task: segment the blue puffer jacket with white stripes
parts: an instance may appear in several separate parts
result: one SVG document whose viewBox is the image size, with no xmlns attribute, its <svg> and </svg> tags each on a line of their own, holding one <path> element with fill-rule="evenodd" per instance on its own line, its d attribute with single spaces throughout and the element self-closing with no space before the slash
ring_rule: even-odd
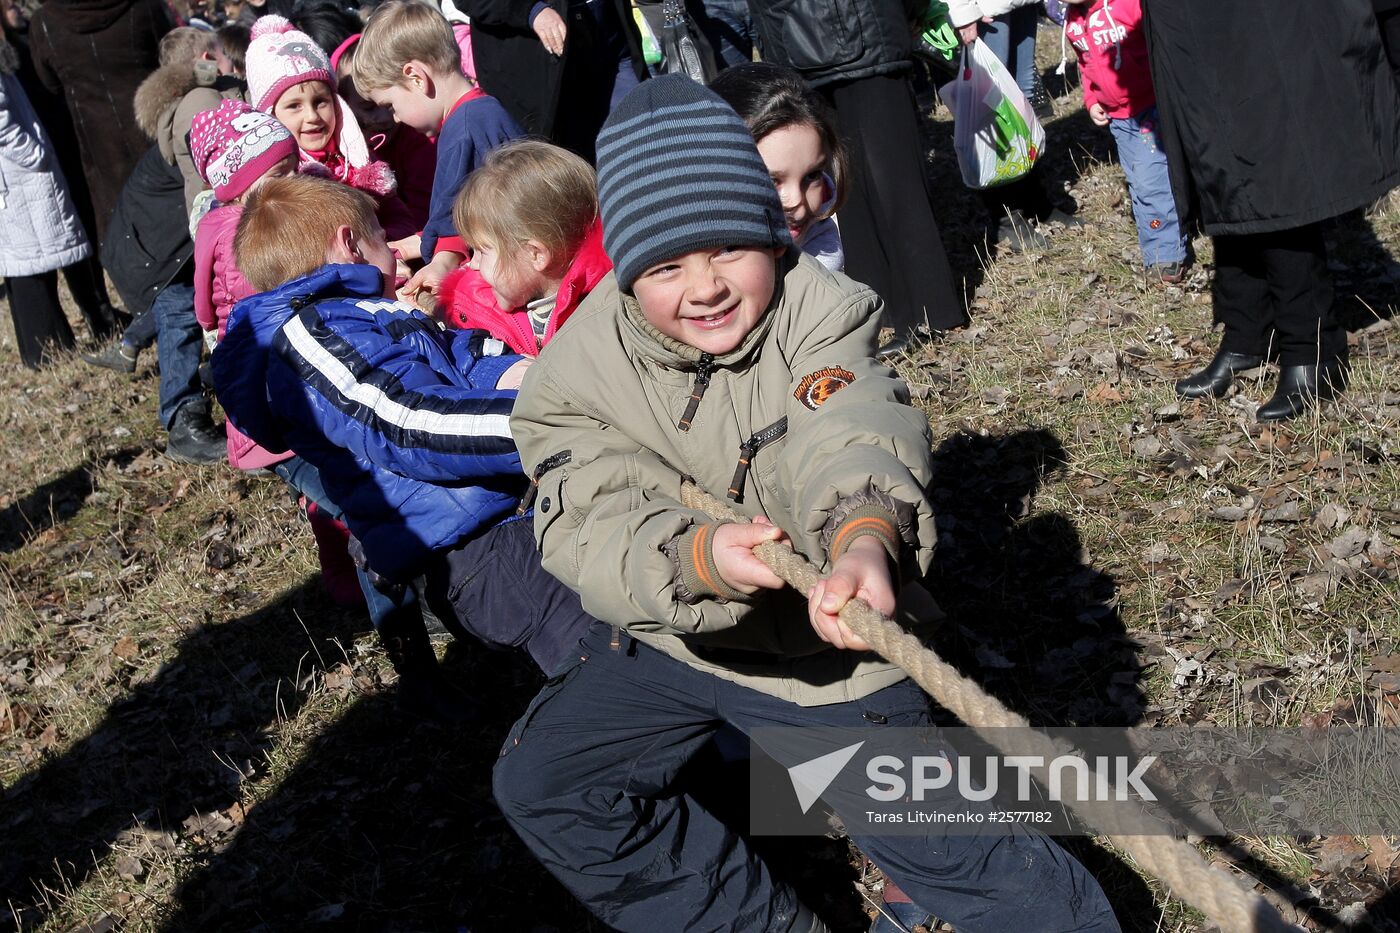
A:
<svg viewBox="0 0 1400 933">
<path fill-rule="evenodd" d="M 511 516 L 526 485 L 508 420 L 517 392 L 494 388 L 501 375 L 522 357 L 502 354 L 505 346 L 482 331 L 444 331 L 413 307 L 383 297 L 380 273 L 373 265 L 327 265 L 308 275 L 235 304 L 212 364 L 218 398 L 236 427 L 270 451 L 292 450 L 319 468 L 327 491 L 343 511 L 374 572 L 401 582 L 417 575 L 431 552 L 448 548 Z"/>
</svg>

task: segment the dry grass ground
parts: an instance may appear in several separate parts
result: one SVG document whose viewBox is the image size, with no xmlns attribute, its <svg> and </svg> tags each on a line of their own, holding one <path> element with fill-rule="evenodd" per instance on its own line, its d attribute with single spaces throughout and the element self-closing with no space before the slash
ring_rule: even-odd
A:
<svg viewBox="0 0 1400 933">
<path fill-rule="evenodd" d="M 448 646 L 446 664 L 484 703 L 483 719 L 454 733 L 403 721 L 392 703 L 392 673 L 356 612 L 335 608 L 319 589 L 311 537 L 279 482 L 166 461 L 155 416 L 157 379 L 150 353 L 133 380 L 65 359 L 36 377 L 19 367 L 6 317 L 0 336 L 0 425 L 5 451 L 0 510 L 0 924 L 31 930 L 193 929 L 566 930 L 596 928 L 509 834 L 489 798 L 489 770 L 502 734 L 537 685 L 522 659 L 472 646 Z M 1107 136 L 1093 131 L 1070 94 L 1051 128 L 1050 175 L 1069 186 L 1092 225 L 1056 234 L 1044 256 L 983 256 L 978 243 L 979 212 L 948 158 L 948 124 L 931 127 L 940 216 L 952 255 L 973 289 L 973 326 L 899 363 L 935 428 L 941 547 L 928 584 L 953 619 L 936 646 L 994 693 L 1041 724 L 1325 723 L 1337 718 L 1395 725 L 1400 715 L 1400 328 L 1393 326 L 1400 203 L 1389 201 L 1332 229 L 1340 302 L 1352 321 L 1353 388 L 1314 417 L 1277 429 L 1256 426 L 1251 409 L 1271 391 L 1267 372 L 1223 402 L 1177 404 L 1170 381 L 1209 357 L 1208 240 L 1196 242 L 1203 263 L 1184 287 L 1158 291 L 1140 282 L 1133 225 Z M 1368 918 L 1378 928 L 1396 928 L 1388 840 L 1255 840 L 1253 868 L 1313 896 L 1315 928 Z M 849 930 L 858 922 L 857 873 L 835 843 L 779 844 L 778 861 Z M 1195 930 L 1201 922 L 1110 855 L 1080 845 L 1130 930 Z"/>
</svg>

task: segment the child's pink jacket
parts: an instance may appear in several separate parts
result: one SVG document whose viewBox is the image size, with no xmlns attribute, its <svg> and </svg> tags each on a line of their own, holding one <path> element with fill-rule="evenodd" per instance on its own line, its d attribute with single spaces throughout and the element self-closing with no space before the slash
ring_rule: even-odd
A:
<svg viewBox="0 0 1400 933">
<path fill-rule="evenodd" d="M 1142 15 L 1140 0 L 1095 0 L 1085 4 L 1066 4 L 1065 38 L 1075 49 L 1081 70 L 1086 109 L 1097 101 L 1112 119 L 1125 119 L 1138 115 L 1156 103 L 1152 81 L 1145 35 L 1141 27 Z"/>
<path fill-rule="evenodd" d="M 216 330 L 219 339 L 223 338 L 230 312 L 235 302 L 257 293 L 238 270 L 234 258 L 234 238 L 242 207 L 236 204 L 218 207 L 208 212 L 201 220 L 196 230 L 195 245 L 195 315 L 203 330 Z M 236 429 L 230 421 L 226 421 L 227 454 L 230 465 L 238 469 L 249 470 L 263 468 L 290 458 L 293 454 L 289 452 L 275 454 L 259 446 Z"/>
</svg>

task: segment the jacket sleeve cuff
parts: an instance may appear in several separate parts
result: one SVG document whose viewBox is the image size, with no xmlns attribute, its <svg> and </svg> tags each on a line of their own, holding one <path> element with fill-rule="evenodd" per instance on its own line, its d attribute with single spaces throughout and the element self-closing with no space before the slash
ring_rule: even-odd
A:
<svg viewBox="0 0 1400 933">
<path fill-rule="evenodd" d="M 902 540 L 900 535 L 899 522 L 895 512 L 884 503 L 873 499 L 865 502 L 854 502 L 847 500 L 843 509 L 840 503 L 833 513 L 833 521 L 828 523 L 827 547 L 830 558 L 833 562 L 842 556 L 857 539 L 866 536 L 874 536 L 886 550 L 897 566 L 900 561 Z"/>
<path fill-rule="evenodd" d="M 688 604 L 694 604 L 705 598 L 715 598 L 727 601 L 746 601 L 748 597 L 730 586 L 719 573 L 713 555 L 713 535 L 719 525 L 715 523 L 693 525 L 675 538 L 665 549 L 675 564 L 675 584 L 677 599 Z"/>
<path fill-rule="evenodd" d="M 531 28 L 533 28 L 535 20 L 544 10 L 549 9 L 549 5 L 542 1 L 534 3 L 529 12 L 528 21 Z"/>
</svg>

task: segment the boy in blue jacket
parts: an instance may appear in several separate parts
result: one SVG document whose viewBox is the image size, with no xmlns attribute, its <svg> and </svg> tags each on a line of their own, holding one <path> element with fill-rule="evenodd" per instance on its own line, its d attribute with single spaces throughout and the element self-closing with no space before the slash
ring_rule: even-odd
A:
<svg viewBox="0 0 1400 933">
<path fill-rule="evenodd" d="M 548 677 L 563 667 L 590 621 L 575 595 L 542 569 L 520 501 L 527 486 L 508 420 L 528 359 L 504 353 L 505 345 L 480 331 L 444 331 L 421 312 L 393 299 L 395 261 L 368 196 L 330 180 L 299 176 L 264 183 L 245 205 L 234 244 L 239 268 L 260 293 L 236 304 L 212 363 L 219 399 L 236 427 L 271 451 L 296 450 L 298 464 L 283 477 L 345 520 L 372 571 L 395 587 L 415 584 L 446 626 L 459 635 L 470 632 L 488 643 L 524 647 Z M 419 615 L 414 630 L 384 641 L 397 668 L 417 673 L 437 665 Z"/>
</svg>

